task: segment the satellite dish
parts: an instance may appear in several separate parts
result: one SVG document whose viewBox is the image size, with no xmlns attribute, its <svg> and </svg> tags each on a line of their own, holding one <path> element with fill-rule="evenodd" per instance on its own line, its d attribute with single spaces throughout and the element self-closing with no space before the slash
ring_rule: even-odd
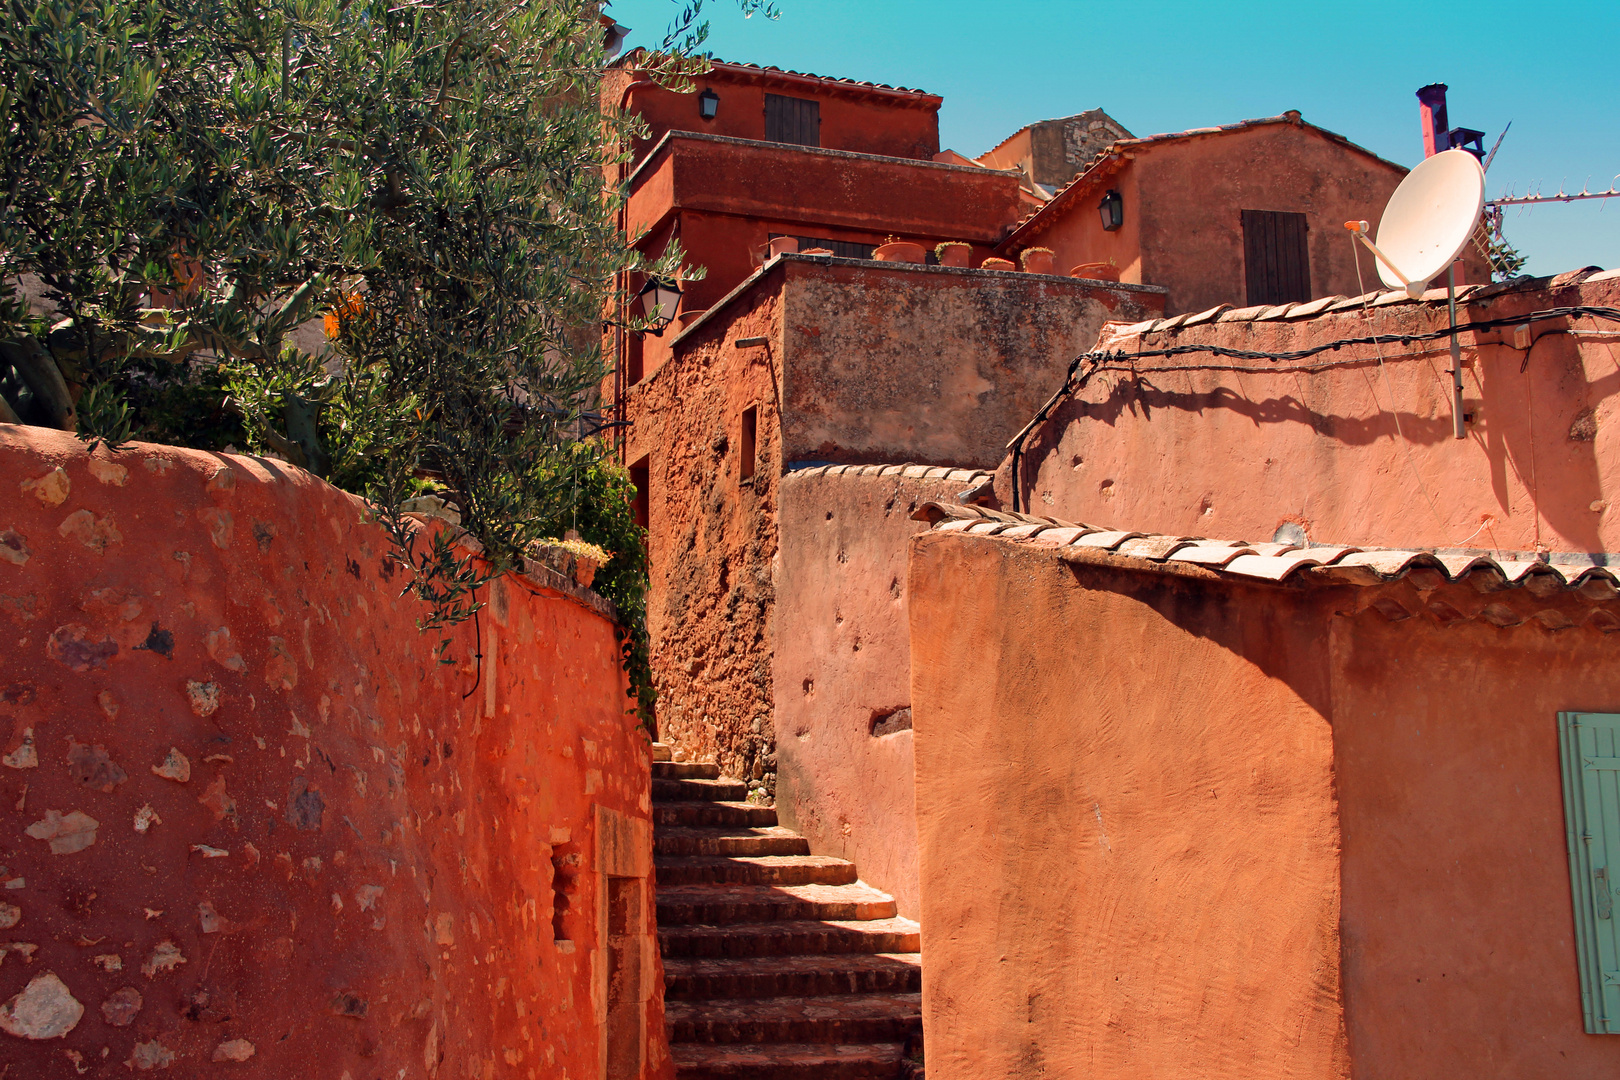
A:
<svg viewBox="0 0 1620 1080">
<path fill-rule="evenodd" d="M 1478 160 L 1467 150 L 1451 149 L 1430 156 L 1411 171 L 1389 199 L 1380 222 L 1374 251 L 1381 280 L 1390 288 L 1403 288 L 1413 297 L 1421 294 L 1432 279 L 1444 273 L 1463 251 L 1481 220 L 1485 196 L 1485 174 Z"/>
</svg>

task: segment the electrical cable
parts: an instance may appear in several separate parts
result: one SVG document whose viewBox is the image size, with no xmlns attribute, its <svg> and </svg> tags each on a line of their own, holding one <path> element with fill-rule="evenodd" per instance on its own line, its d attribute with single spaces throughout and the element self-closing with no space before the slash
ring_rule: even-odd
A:
<svg viewBox="0 0 1620 1080">
<path fill-rule="evenodd" d="M 1126 371 L 1136 375 L 1180 371 L 1204 370 L 1243 373 L 1315 373 L 1336 368 L 1382 363 L 1381 342 L 1406 346 L 1448 338 L 1453 331 L 1449 327 L 1434 331 L 1344 338 L 1303 349 L 1280 352 L 1235 349 L 1211 344 L 1191 344 L 1127 353 L 1122 350 L 1092 350 L 1075 357 L 1068 367 L 1064 382 L 1010 442 L 1013 511 L 1022 512 L 1020 465 L 1026 440 L 1060 402 L 1084 388 L 1093 375 L 1104 371 Z M 1278 362 L 1307 360 L 1321 354 L 1359 345 L 1374 345 L 1379 353 L 1378 359 L 1364 357 L 1309 365 L 1248 367 L 1229 365 L 1170 365 L 1143 367 L 1136 360 L 1204 354 L 1239 360 Z M 1573 305 L 1539 310 L 1512 317 L 1478 320 L 1457 325 L 1456 333 L 1476 333 L 1553 319 L 1587 317 L 1620 323 L 1620 307 Z M 1421 359 L 1424 352 L 1387 358 L 1391 362 Z"/>
</svg>

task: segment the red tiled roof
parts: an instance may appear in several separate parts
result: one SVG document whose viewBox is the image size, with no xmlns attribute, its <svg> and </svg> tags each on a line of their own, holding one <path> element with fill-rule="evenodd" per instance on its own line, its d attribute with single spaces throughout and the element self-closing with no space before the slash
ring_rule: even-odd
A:
<svg viewBox="0 0 1620 1080">
<path fill-rule="evenodd" d="M 1232 133 L 1277 124 L 1293 124 L 1404 172 L 1406 168 L 1379 156 L 1339 134 L 1301 120 L 1299 112 L 1291 110 L 1277 116 L 1247 120 L 1220 126 L 1199 128 L 1115 141 L 1098 154 L 1067 184 L 1056 192 L 1048 202 L 1016 223 L 1001 247 L 1012 247 L 1022 234 L 1041 231 L 1031 227 L 1039 220 L 1057 214 L 1070 198 L 1110 175 L 1123 162 L 1125 153 L 1185 139 Z"/>
<path fill-rule="evenodd" d="M 806 80 L 826 84 L 829 89 L 887 97 L 901 96 L 916 99 L 917 104 L 939 105 L 944 99 L 925 90 L 839 77 L 823 76 L 770 66 L 727 61 L 710 57 L 711 70 L 746 78 L 781 79 L 787 81 Z M 623 68 L 634 68 L 650 50 L 637 47 L 614 60 L 608 67 Z"/>
<path fill-rule="evenodd" d="M 1298 545 L 1274 542 L 1256 543 L 1140 533 L 983 508 L 934 502 L 919 507 L 912 518 L 930 522 L 935 531 L 957 531 L 1019 544 L 1035 544 L 1086 553 L 1084 560 L 1128 570 L 1187 574 L 1234 582 L 1366 587 L 1407 580 L 1415 590 L 1399 598 L 1387 596 L 1369 605 L 1394 621 L 1421 614 L 1447 624 L 1463 619 L 1479 619 L 1504 628 L 1535 620 L 1554 630 L 1581 623 L 1606 633 L 1620 630 L 1620 578 L 1592 555 L 1554 554 L 1546 562 L 1530 555 L 1445 549 L 1364 549 L 1343 545 Z M 1429 594 L 1440 585 L 1465 580 L 1477 587 L 1477 602 L 1464 611 L 1443 599 L 1429 600 Z M 1586 609 L 1571 619 L 1570 605 Z"/>
</svg>

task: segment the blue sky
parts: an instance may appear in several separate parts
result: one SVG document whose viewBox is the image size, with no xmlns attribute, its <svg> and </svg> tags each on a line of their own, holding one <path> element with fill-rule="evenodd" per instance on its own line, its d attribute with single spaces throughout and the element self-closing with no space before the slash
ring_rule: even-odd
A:
<svg viewBox="0 0 1620 1080">
<path fill-rule="evenodd" d="M 720 58 L 927 89 L 946 98 L 940 114 L 942 145 L 975 156 L 1026 123 L 1101 106 L 1138 136 L 1301 110 L 1306 118 L 1408 167 L 1422 158 L 1415 89 L 1435 81 L 1448 83 L 1451 123 L 1487 131 L 1487 149 L 1510 120 L 1513 124 L 1489 172 L 1489 193 L 1609 188 L 1620 168 L 1620 3 L 1277 3 L 1030 0 L 778 0 L 781 19 L 743 18 L 728 0 L 706 0 L 712 33 L 707 47 Z M 1545 275 L 1584 265 L 1620 267 L 1620 199 L 1507 210 L 1506 235 L 1528 257 L 1527 272 Z M 629 44 L 656 45 L 677 9 L 672 0 L 612 0 L 610 14 L 633 30 Z"/>
</svg>

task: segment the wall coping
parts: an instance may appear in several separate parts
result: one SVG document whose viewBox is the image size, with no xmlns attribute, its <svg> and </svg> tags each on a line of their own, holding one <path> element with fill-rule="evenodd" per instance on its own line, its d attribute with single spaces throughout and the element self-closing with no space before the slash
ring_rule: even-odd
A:
<svg viewBox="0 0 1620 1080">
<path fill-rule="evenodd" d="M 626 179 L 626 190 L 632 189 L 644 170 L 651 168 L 655 160 L 661 157 L 673 142 L 680 140 L 782 151 L 836 160 L 869 162 L 980 176 L 1001 176 L 1014 179 L 1019 175 L 1017 170 L 999 170 L 978 166 L 965 166 L 944 162 L 864 153 L 695 132 L 672 130 L 667 132 L 643 157 Z"/>
<path fill-rule="evenodd" d="M 1117 291 L 1167 297 L 1168 287 L 1102 281 L 1023 272 L 889 262 L 797 253 L 785 253 L 773 257 L 671 339 L 670 346 L 672 354 L 692 334 L 718 316 L 720 312 L 750 291 L 771 272 L 790 262 L 827 266 L 844 266 L 892 272 L 968 277 L 979 279 L 1028 281 L 1033 280 L 1048 284 L 1063 283 L 1079 289 Z"/>
</svg>

